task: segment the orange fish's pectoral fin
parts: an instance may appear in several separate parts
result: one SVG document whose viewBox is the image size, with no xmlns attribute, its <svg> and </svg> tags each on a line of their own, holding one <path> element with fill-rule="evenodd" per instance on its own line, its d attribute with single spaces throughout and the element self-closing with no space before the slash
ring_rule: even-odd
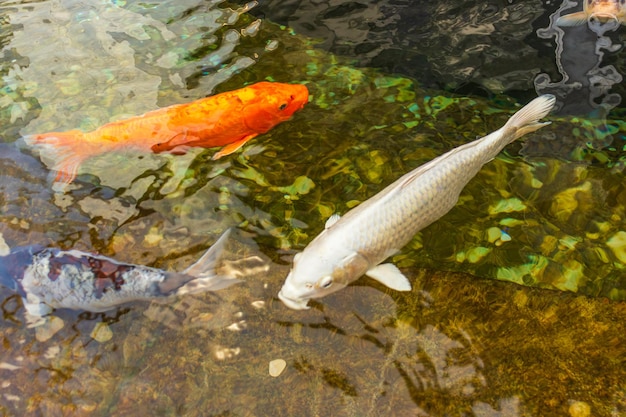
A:
<svg viewBox="0 0 626 417">
<path fill-rule="evenodd" d="M 43 163 L 51 169 L 57 172 L 54 182 L 59 182 L 65 184 L 69 184 L 76 178 L 80 164 L 86 159 L 95 154 L 101 152 L 101 150 L 94 151 L 88 142 L 85 141 L 83 132 L 75 130 L 64 132 L 55 132 L 25 136 L 23 141 L 28 145 L 33 147 L 38 151 L 39 156 Z"/>
<path fill-rule="evenodd" d="M 232 143 L 225 146 L 217 152 L 212 156 L 212 160 L 216 160 L 224 156 L 229 155 L 235 152 L 239 149 L 246 143 L 253 138 L 257 136 L 256 133 L 244 137 L 244 138 Z"/>
<path fill-rule="evenodd" d="M 170 152 L 174 154 L 184 154 L 188 148 L 188 146 L 186 146 L 191 140 L 196 139 L 195 137 L 191 138 L 188 137 L 187 130 L 174 134 L 171 138 L 166 141 L 162 142 L 156 144 L 151 146 L 151 150 L 155 153 Z"/>
</svg>

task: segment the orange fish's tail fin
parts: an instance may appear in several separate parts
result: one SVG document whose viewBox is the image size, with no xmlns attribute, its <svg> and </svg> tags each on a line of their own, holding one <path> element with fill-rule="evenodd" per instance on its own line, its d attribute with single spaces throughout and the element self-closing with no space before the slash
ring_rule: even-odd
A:
<svg viewBox="0 0 626 417">
<path fill-rule="evenodd" d="M 57 172 L 55 181 L 60 183 L 69 184 L 76 178 L 79 166 L 83 161 L 101 150 L 93 149 L 93 144 L 86 141 L 84 132 L 77 130 L 73 130 L 65 132 L 53 132 L 41 134 L 30 135 L 23 138 L 25 143 L 34 148 L 39 152 L 39 156 L 43 163 L 51 169 Z"/>
</svg>

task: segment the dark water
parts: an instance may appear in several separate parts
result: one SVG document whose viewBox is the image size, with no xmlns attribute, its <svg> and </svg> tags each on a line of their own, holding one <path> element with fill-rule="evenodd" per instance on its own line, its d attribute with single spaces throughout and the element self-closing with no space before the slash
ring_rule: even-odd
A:
<svg viewBox="0 0 626 417">
<path fill-rule="evenodd" d="M 4 415 L 217 415 L 617 416 L 626 413 L 623 316 L 626 293 L 626 189 L 624 185 L 624 132 L 621 90 L 623 27 L 597 34 L 586 27 L 557 29 L 551 14 L 567 14 L 569 5 L 534 1 L 353 1 L 295 1 L 230 4 L 220 1 L 51 1 L 7 1 L 0 6 L 0 119 L 4 141 L 0 150 L 0 232 L 10 247 L 35 243 L 98 252 L 123 261 L 180 271 L 189 265 L 229 227 L 237 228 L 225 265 L 237 271 L 239 260 L 250 254 L 261 256 L 269 271 L 248 272 L 243 283 L 219 292 L 181 298 L 167 303 L 135 303 L 101 314 L 57 310 L 45 326 L 27 328 L 21 299 L 3 288 L 0 412 Z M 345 211 L 376 193 L 402 174 L 445 151 L 497 129 L 519 107 L 546 88 L 558 96 L 559 108 L 550 125 L 509 148 L 481 171 L 449 214 L 420 233 L 394 260 L 414 284 L 411 293 L 394 293 L 365 278 L 303 312 L 289 311 L 276 297 L 294 253 L 311 241 L 332 213 Z M 94 128 L 108 122 L 171 104 L 186 102 L 262 80 L 307 84 L 312 98 L 301 112 L 230 156 L 212 162 L 213 150 L 194 149 L 186 155 L 158 155 L 131 152 L 103 155 L 86 162 L 76 183 L 63 192 L 53 189 L 48 168 L 31 150 L 16 147 L 19 136 L 45 131 Z M 276 378 L 269 376 L 269 363 L 283 359 L 288 367 Z"/>
</svg>

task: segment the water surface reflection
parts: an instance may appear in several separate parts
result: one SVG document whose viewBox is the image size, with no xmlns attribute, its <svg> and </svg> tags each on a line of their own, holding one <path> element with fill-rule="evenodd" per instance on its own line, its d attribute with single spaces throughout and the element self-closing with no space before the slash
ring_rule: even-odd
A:
<svg viewBox="0 0 626 417">
<path fill-rule="evenodd" d="M 186 267 L 228 227 L 237 226 L 230 269 L 247 253 L 264 254 L 269 269 L 248 272 L 245 283 L 221 292 L 177 299 L 170 304 L 134 303 L 104 314 L 55 311 L 64 325 L 47 339 L 25 326 L 20 299 L 2 288 L 0 411 L 5 414 L 30 415 L 349 415 L 496 416 L 571 415 L 579 409 L 598 416 L 626 413 L 623 361 L 623 304 L 577 294 L 626 299 L 626 284 L 623 279 L 626 193 L 623 183 L 623 123 L 609 112 L 612 148 L 589 150 L 584 141 L 601 139 L 601 128 L 591 120 L 560 117 L 531 140 L 522 158 L 517 144 L 487 166 L 466 189 L 457 208 L 421 234 L 394 260 L 411 278 L 415 290 L 408 294 L 391 293 L 368 279 L 326 298 L 307 313 L 288 311 L 276 298 L 293 253 L 308 243 L 332 213 L 343 212 L 376 193 L 400 175 L 439 154 L 497 128 L 516 108 L 516 98 L 535 94 L 532 83 L 537 68 L 549 67 L 554 56 L 541 55 L 524 40 L 545 10 L 528 2 L 466 5 L 430 2 L 418 9 L 405 2 L 392 12 L 356 2 L 347 8 L 326 4 L 320 19 L 331 28 L 355 21 L 355 32 L 345 33 L 344 51 L 352 52 L 376 38 L 362 55 L 373 61 L 405 55 L 396 66 L 376 65 L 389 72 L 351 66 L 356 60 L 328 54 L 306 36 L 304 21 L 294 31 L 248 15 L 246 6 L 193 0 L 150 3 L 55 0 L 2 7 L 1 117 L 4 142 L 0 164 L 0 231 L 11 246 L 34 243 L 99 252 L 126 261 L 176 270 Z M 309 83 L 311 103 L 289 123 L 252 142 L 241 152 L 214 163 L 209 149 L 182 156 L 108 155 L 92 161 L 74 187 L 60 194 L 49 187 L 47 167 L 25 149 L 20 151 L 11 144 L 23 133 L 94 126 L 161 106 L 187 101 L 263 79 Z M 404 37 L 385 38 L 376 30 L 416 18 L 420 23 Z M 276 379 L 268 375 L 269 362 L 283 358 L 288 366 Z M 404 46 L 411 36 L 427 43 L 420 54 Z M 426 70 L 410 78 L 396 75 L 411 68 L 416 61 Z M 481 91 L 481 95 L 457 96 L 449 92 Z M 440 269 L 470 272 L 475 275 L 433 272 Z M 577 145 L 559 152 L 569 140 Z"/>
</svg>

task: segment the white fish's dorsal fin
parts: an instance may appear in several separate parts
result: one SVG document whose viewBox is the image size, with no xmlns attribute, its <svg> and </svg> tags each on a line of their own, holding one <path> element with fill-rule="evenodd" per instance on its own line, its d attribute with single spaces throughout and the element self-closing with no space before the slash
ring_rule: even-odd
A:
<svg viewBox="0 0 626 417">
<path fill-rule="evenodd" d="M 415 179 L 419 178 L 444 161 L 456 155 L 457 153 L 462 152 L 466 149 L 478 145 L 479 141 L 470 142 L 453 149 L 427 162 L 406 174 L 398 180 L 396 189 L 403 189 L 412 183 Z"/>
<path fill-rule="evenodd" d="M 411 183 L 417 178 L 421 176 L 433 166 L 432 161 L 438 160 L 442 157 L 437 158 L 429 162 L 422 165 L 413 171 L 410 172 L 399 185 L 399 188 L 403 188 L 407 186 Z"/>
<path fill-rule="evenodd" d="M 340 215 L 335 213 L 328 218 L 325 224 L 325 229 L 328 229 L 334 225 L 341 217 Z"/>
<path fill-rule="evenodd" d="M 366 272 L 366 275 L 374 279 L 388 287 L 398 291 L 411 291 L 411 285 L 405 275 L 394 265 L 390 263 L 386 263 L 375 266 Z"/>
<path fill-rule="evenodd" d="M 587 13 L 583 12 L 578 12 L 559 17 L 556 21 L 556 25 L 560 27 L 570 27 L 579 26 L 587 23 L 589 17 Z"/>
</svg>

